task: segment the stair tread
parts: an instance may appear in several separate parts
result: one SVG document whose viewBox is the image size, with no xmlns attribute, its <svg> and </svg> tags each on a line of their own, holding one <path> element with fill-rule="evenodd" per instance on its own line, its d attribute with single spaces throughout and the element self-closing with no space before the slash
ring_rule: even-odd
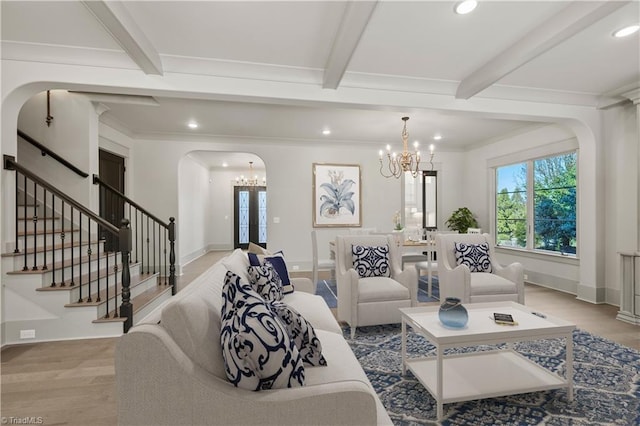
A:
<svg viewBox="0 0 640 426">
<path fill-rule="evenodd" d="M 59 282 L 54 286 L 49 286 L 37 288 L 36 291 L 68 291 L 77 288 L 77 283 L 82 282 L 83 287 L 88 284 L 89 274 L 82 274 L 82 277 L 75 277 L 71 280 L 66 280 L 63 287 Z M 115 272 L 112 265 L 110 266 L 108 272 L 106 267 L 99 270 L 100 271 L 92 271 L 91 278 L 92 282 L 98 279 L 96 272 L 98 272 L 101 280 L 106 279 L 107 275 L 111 277 L 116 274 L 120 274 L 122 270 L 121 263 L 118 263 L 118 268 Z M 136 266 L 140 265 L 139 261 L 138 263 L 130 263 L 130 269 Z M 70 285 L 72 281 L 75 284 Z M 150 275 L 149 273 L 144 275 Z"/>
<path fill-rule="evenodd" d="M 65 304 L 65 307 L 76 307 L 97 306 L 106 303 L 107 295 L 107 290 L 102 288 L 99 295 L 100 301 L 98 301 L 98 292 L 91 294 L 92 302 L 87 302 L 85 297 L 85 301 Z M 132 288 L 158 276 L 159 274 L 155 274 L 140 274 L 130 277 L 130 288 Z M 122 292 L 122 287 L 121 280 L 117 282 L 115 295 L 112 288 L 109 292 L 109 298 L 118 297 Z M 160 286 L 165 287 L 161 284 L 157 284 L 158 288 Z"/>
<path fill-rule="evenodd" d="M 57 250 L 60 249 L 75 248 L 81 246 L 99 244 L 105 241 L 102 239 L 97 240 L 83 241 L 81 243 L 77 240 L 72 243 L 68 242 L 63 244 L 57 244 L 52 248 Z M 24 256 L 25 252 L 21 251 L 19 252 L 8 252 L 0 254 L 3 257 L 15 257 Z M 52 247 L 48 245 L 46 246 L 37 246 L 35 252 L 40 253 L 45 251 L 50 252 Z M 33 254 L 35 250 L 31 247 L 26 250 L 27 255 Z"/>
<path fill-rule="evenodd" d="M 44 230 L 44 226 L 40 229 L 35 230 L 37 231 L 31 230 L 27 230 L 26 233 L 23 229 L 18 231 L 17 235 L 22 237 L 27 236 L 27 237 L 35 235 L 47 235 L 56 234 L 64 232 L 64 233 L 73 232 L 78 232 L 81 230 L 78 228 L 57 228 Z"/>
<path fill-rule="evenodd" d="M 171 292 L 171 286 L 162 284 L 148 290 L 133 298 L 132 298 L 131 302 L 133 306 L 133 313 L 134 315 L 145 307 L 154 300 L 167 292 Z M 113 317 L 115 310 L 114 310 L 109 313 L 109 318 L 102 318 L 91 321 L 95 323 L 112 322 L 124 322 L 127 317 Z"/>
<path fill-rule="evenodd" d="M 9 271 L 5 273 L 12 275 L 27 274 L 43 274 L 49 272 L 53 270 L 58 270 L 63 267 L 70 267 L 72 263 L 71 264 L 71 259 L 65 259 L 64 263 L 61 261 L 54 264 L 47 263 L 46 269 L 42 269 L 42 267 L 38 266 L 39 269 L 35 270 L 31 270 L 32 265 L 28 265 L 29 270 L 23 270 Z M 82 256 L 81 258 L 73 257 L 73 265 L 85 264 L 89 262 L 89 256 Z M 100 258 L 115 257 L 117 253 L 110 252 L 105 254 L 104 252 L 100 254 Z M 91 256 L 91 261 L 96 261 L 98 258 L 98 256 Z"/>
<path fill-rule="evenodd" d="M 48 216 L 40 217 L 42 216 L 37 216 L 38 220 L 59 220 L 60 218 L 60 216 Z M 23 220 L 32 221 L 34 217 L 32 214 L 31 216 L 23 217 L 17 217 L 17 220 Z"/>
</svg>

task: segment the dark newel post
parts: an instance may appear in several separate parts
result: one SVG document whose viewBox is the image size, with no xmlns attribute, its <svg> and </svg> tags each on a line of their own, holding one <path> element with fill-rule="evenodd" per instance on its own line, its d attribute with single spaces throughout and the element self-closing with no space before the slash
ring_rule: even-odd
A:
<svg viewBox="0 0 640 426">
<path fill-rule="evenodd" d="M 175 295 L 177 291 L 176 285 L 175 266 L 175 247 L 174 249 L 175 241 L 175 218 L 170 216 L 170 223 L 168 228 L 169 232 L 170 252 L 169 259 L 170 263 L 169 274 L 169 283 L 172 288 L 172 295 Z"/>
<path fill-rule="evenodd" d="M 129 220 L 125 219 L 122 219 L 119 235 L 119 251 L 121 252 L 122 274 L 121 284 L 122 288 L 122 302 L 120 310 L 120 317 L 126 317 L 124 324 L 124 331 L 126 334 L 133 324 L 133 307 L 130 301 L 130 279 L 129 258 L 131 247 L 131 232 L 129 226 Z"/>
</svg>

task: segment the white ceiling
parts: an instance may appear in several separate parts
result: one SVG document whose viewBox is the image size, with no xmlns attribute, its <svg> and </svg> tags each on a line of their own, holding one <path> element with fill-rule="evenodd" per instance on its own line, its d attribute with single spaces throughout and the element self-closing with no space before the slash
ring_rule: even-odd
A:
<svg viewBox="0 0 640 426">
<path fill-rule="evenodd" d="M 495 98 L 542 101 L 601 107 L 620 101 L 619 94 L 640 86 L 640 33 L 621 40 L 610 35 L 622 26 L 640 22 L 640 1 L 479 1 L 479 7 L 469 15 L 455 15 L 453 1 L 410 1 L 350 2 L 334 1 L 136 1 L 114 2 L 2 1 L 2 59 L 32 60 L 140 69 L 154 78 L 173 73 L 242 77 L 260 82 L 272 80 L 310 82 L 330 90 L 346 87 L 370 87 L 437 93 L 454 99 Z M 132 137 L 199 136 L 213 135 L 261 138 L 299 143 L 367 143 L 375 150 L 387 143 L 400 144 L 401 116 L 410 115 L 408 126 L 411 141 L 419 140 L 424 150 L 437 132 L 444 138 L 436 144 L 436 150 L 463 150 L 537 124 L 529 120 L 443 112 L 423 109 L 405 110 L 384 107 L 364 109 L 356 105 L 319 105 L 307 102 L 234 99 L 212 100 L 191 92 L 186 98 L 154 97 L 158 104 L 123 102 L 118 98 L 100 99 L 109 109 L 101 119 L 128 132 Z M 195 119 L 201 126 L 193 131 L 185 125 Z M 324 128 L 331 128 L 331 136 L 321 135 Z"/>
</svg>

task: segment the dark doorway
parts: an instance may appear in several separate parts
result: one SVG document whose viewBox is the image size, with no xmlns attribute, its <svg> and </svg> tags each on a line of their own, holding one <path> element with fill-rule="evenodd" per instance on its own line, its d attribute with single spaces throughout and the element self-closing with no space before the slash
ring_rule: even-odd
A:
<svg viewBox="0 0 640 426">
<path fill-rule="evenodd" d="M 248 249 L 249 241 L 266 248 L 267 238 L 266 191 L 266 186 L 234 186 L 234 248 Z"/>
<path fill-rule="evenodd" d="M 99 150 L 99 175 L 101 180 L 124 195 L 125 187 L 125 167 L 124 158 L 109 152 L 103 150 Z M 100 193 L 100 216 L 115 226 L 120 227 L 122 218 L 124 217 L 124 200 L 120 197 L 101 188 Z M 115 239 L 110 233 L 100 232 L 101 236 L 105 239 L 105 251 L 116 251 L 115 243 Z"/>
</svg>

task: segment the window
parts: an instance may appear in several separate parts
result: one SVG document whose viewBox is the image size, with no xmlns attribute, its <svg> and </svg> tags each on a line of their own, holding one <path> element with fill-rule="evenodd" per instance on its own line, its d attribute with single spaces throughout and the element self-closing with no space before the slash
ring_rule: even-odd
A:
<svg viewBox="0 0 640 426">
<path fill-rule="evenodd" d="M 417 177 L 413 178 L 410 172 L 405 172 L 404 185 L 404 223 L 408 231 L 416 231 L 421 235 L 423 227 L 434 231 L 437 227 L 437 171 L 420 171 Z"/>
<path fill-rule="evenodd" d="M 515 247 L 567 254 L 576 254 L 577 240 L 576 207 L 577 167 L 577 152 L 563 154 L 546 157 L 519 163 L 496 167 L 496 211 L 495 215 L 496 235 L 496 244 L 503 247 Z"/>
</svg>

